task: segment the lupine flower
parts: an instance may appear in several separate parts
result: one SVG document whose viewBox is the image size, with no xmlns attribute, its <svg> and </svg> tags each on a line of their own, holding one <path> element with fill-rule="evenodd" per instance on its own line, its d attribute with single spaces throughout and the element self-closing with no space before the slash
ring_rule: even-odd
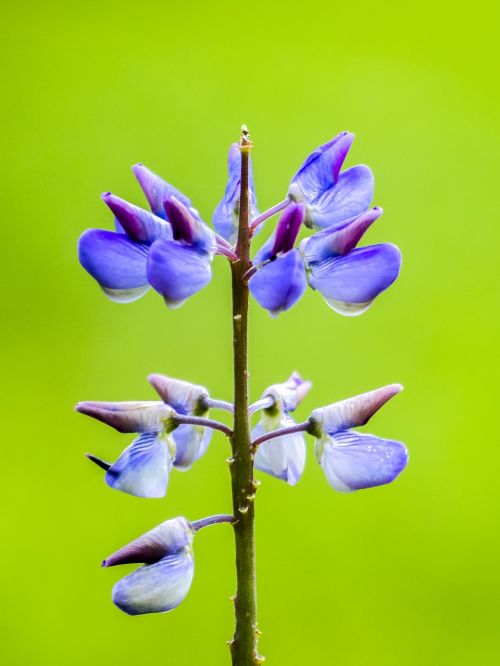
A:
<svg viewBox="0 0 500 666">
<path fill-rule="evenodd" d="M 102 198 L 115 215 L 116 232 L 90 228 L 79 239 L 79 256 L 81 264 L 97 281 L 108 297 L 118 302 L 131 302 L 145 294 L 150 285 L 162 296 L 169 307 L 178 307 L 189 297 L 204 287 L 211 280 L 211 261 L 217 249 L 216 236 L 203 222 L 188 198 L 145 167 L 140 164 L 133 167 L 134 173 L 150 204 L 152 212 L 148 212 L 109 193 L 105 193 Z"/>
<path fill-rule="evenodd" d="M 114 603 L 123 611 L 130 615 L 170 611 L 181 603 L 190 589 L 194 572 L 193 555 L 191 545 L 194 534 L 193 526 L 182 516 L 164 522 L 110 556 L 103 561 L 102 566 L 107 567 L 132 563 L 143 563 L 142 567 L 118 581 L 113 588 L 112 598 Z"/>
<path fill-rule="evenodd" d="M 177 414 L 205 417 L 209 411 L 206 405 L 209 394 L 206 388 L 159 374 L 152 374 L 147 378 L 164 402 L 173 408 Z M 193 425 L 181 424 L 172 432 L 175 444 L 175 452 L 174 467 L 182 471 L 187 470 L 206 452 L 213 433 L 212 429 Z"/>
<path fill-rule="evenodd" d="M 91 401 L 78 403 L 76 410 L 103 422 L 123 433 L 139 433 L 137 437 L 112 465 L 92 455 L 87 456 L 95 463 L 106 470 L 105 481 L 110 487 L 136 496 L 154 498 L 163 497 L 167 490 L 170 470 L 172 466 L 186 471 L 207 449 L 212 433 L 211 429 L 183 424 L 175 429 L 172 418 L 176 413 L 202 416 L 209 412 L 203 401 L 209 393 L 202 387 L 159 375 L 150 375 L 149 380 L 164 401 L 126 402 L 95 402 Z"/>
<path fill-rule="evenodd" d="M 349 132 L 342 132 L 329 142 L 321 146 L 312 153 L 308 157 L 292 179 L 288 194 L 292 200 L 306 203 L 306 224 L 320 228 L 331 227 L 363 213 L 369 206 L 373 197 L 374 181 L 372 171 L 366 165 L 358 165 L 341 172 L 341 168 L 354 139 L 354 135 Z"/>
<path fill-rule="evenodd" d="M 258 469 L 285 481 L 292 486 L 298 482 L 304 470 L 306 453 L 303 433 L 295 433 L 282 436 L 261 444 L 258 448 L 255 457 L 255 467 Z M 262 398 L 272 398 L 273 404 L 269 407 L 262 410 L 260 421 L 254 428 L 252 432 L 252 438 L 255 439 L 266 433 L 294 425 L 295 422 L 289 413 L 295 410 L 299 403 L 311 388 L 311 382 L 302 380 L 300 375 L 295 371 L 285 383 L 272 385 L 264 391 Z"/>
<path fill-rule="evenodd" d="M 222 522 L 229 523 L 234 522 L 234 517 L 227 515 L 217 515 L 192 522 L 188 521 L 182 516 L 164 522 L 117 551 L 102 562 L 103 567 L 108 567 L 125 564 L 142 563 L 142 567 L 117 582 L 114 587 L 112 595 L 113 601 L 120 609 L 130 615 L 136 615 L 170 611 L 181 603 L 190 589 L 194 572 L 192 545 L 194 535 L 199 529 Z"/>
<path fill-rule="evenodd" d="M 275 233 L 256 256 L 254 263 L 261 266 L 249 281 L 249 287 L 256 300 L 274 316 L 291 307 L 302 297 L 307 283 L 321 293 L 329 306 L 340 314 L 353 316 L 361 314 L 370 306 L 374 299 L 394 282 L 399 273 L 401 262 L 400 250 L 395 246 L 388 243 L 354 249 L 365 232 L 382 213 L 382 209 L 376 207 L 352 219 L 345 220 L 341 225 L 334 226 L 303 240 L 298 250 L 293 248 L 301 223 L 305 217 L 305 204 L 291 204 L 285 211 L 278 223 Z"/>
<path fill-rule="evenodd" d="M 407 465 L 408 455 L 406 447 L 400 442 L 382 439 L 373 435 L 359 433 L 350 429 L 365 424 L 377 410 L 391 398 L 402 390 L 402 385 L 392 384 L 313 411 L 310 417 L 311 432 L 316 438 L 316 456 L 324 471 L 328 481 L 333 488 L 342 493 L 391 483 Z"/>
<path fill-rule="evenodd" d="M 223 198 L 215 210 L 213 217 L 213 224 L 216 231 L 225 239 L 231 243 L 236 241 L 239 211 L 240 191 L 241 165 L 241 153 L 237 143 L 231 145 L 228 157 L 228 180 Z M 250 217 L 252 218 L 258 215 L 255 190 L 251 160 L 250 157 L 249 185 L 250 195 Z"/>
</svg>

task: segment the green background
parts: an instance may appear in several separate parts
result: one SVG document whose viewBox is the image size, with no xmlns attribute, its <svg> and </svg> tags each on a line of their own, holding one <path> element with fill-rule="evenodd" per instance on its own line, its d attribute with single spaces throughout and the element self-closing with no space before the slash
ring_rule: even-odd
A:
<svg viewBox="0 0 500 666">
<path fill-rule="evenodd" d="M 85 227 L 110 227 L 113 220 L 98 195 L 108 189 L 138 204 L 144 200 L 128 166 L 141 160 L 189 195 L 208 221 L 224 189 L 227 150 L 245 121 L 255 142 L 254 164 L 261 211 L 282 198 L 292 174 L 311 150 L 345 128 L 358 135 L 347 164 L 368 163 L 376 174 L 376 201 L 386 213 L 367 235 L 366 242 L 395 241 L 403 250 L 404 264 L 400 280 L 361 318 L 341 318 L 310 291 L 295 309 L 275 320 L 251 305 L 251 396 L 297 369 L 315 385 L 298 412 L 302 418 L 314 407 L 392 382 L 401 381 L 407 390 L 375 416 L 367 431 L 406 441 L 412 454 L 409 468 L 394 485 L 344 496 L 329 488 L 310 450 L 304 477 L 295 489 L 263 474 L 257 501 L 258 592 L 262 650 L 270 664 L 437 665 L 499 664 L 499 444 L 496 426 L 498 373 L 498 217 L 499 123 L 497 3 L 422 2 L 415 6 L 398 3 L 299 3 L 144 2 L 4 3 L 1 12 L 3 78 L 2 127 L 2 452 L 0 658 L 8 666 L 52 665 L 223 664 L 230 660 L 225 642 L 232 634 L 233 550 L 231 530 L 225 525 L 201 532 L 195 543 L 196 577 L 186 601 L 171 614 L 130 618 L 116 609 L 109 598 L 112 586 L 125 570 L 100 570 L 101 558 L 164 519 L 181 514 L 193 519 L 230 509 L 227 442 L 217 434 L 206 456 L 187 474 L 173 472 L 167 499 L 146 501 L 111 491 L 83 455 L 87 450 L 112 460 L 131 439 L 71 411 L 81 399 L 110 400 L 153 398 L 145 376 L 153 370 L 205 384 L 217 398 L 231 398 L 229 272 L 224 260 L 216 260 L 213 283 L 175 312 L 168 311 L 154 292 L 128 306 L 110 303 L 76 261 L 76 240 Z"/>
</svg>

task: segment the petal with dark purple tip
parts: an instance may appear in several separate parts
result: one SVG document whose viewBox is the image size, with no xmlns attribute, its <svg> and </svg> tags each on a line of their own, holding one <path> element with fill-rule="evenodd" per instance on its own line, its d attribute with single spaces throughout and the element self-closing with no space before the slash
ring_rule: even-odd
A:
<svg viewBox="0 0 500 666">
<path fill-rule="evenodd" d="M 216 243 L 213 231 L 198 217 L 193 216 L 192 211 L 185 206 L 173 196 L 164 199 L 163 204 L 167 218 L 171 225 L 174 239 L 179 241 L 183 241 L 199 251 L 213 254 L 216 249 Z"/>
<path fill-rule="evenodd" d="M 169 473 L 172 463 L 172 452 L 175 446 L 168 435 L 159 435 L 155 432 L 142 434 L 122 453 L 118 459 L 108 470 L 105 477 L 106 482 L 110 487 L 135 496 L 149 498 L 156 498 L 163 497 L 167 491 Z"/>
<path fill-rule="evenodd" d="M 320 292 L 329 306 L 341 314 L 350 316 L 360 314 L 366 310 L 374 299 L 394 282 L 398 276 L 401 264 L 401 255 L 399 249 L 395 246 L 388 243 L 356 249 L 343 256 L 330 258 L 309 264 L 309 281 L 312 287 Z"/>
<path fill-rule="evenodd" d="M 150 564 L 156 562 L 167 555 L 172 554 L 191 544 L 194 532 L 186 519 L 182 517 L 178 517 L 166 521 L 137 538 L 108 557 L 102 563 L 102 567 L 108 567 L 125 564 L 136 563 L 143 563 Z"/>
<path fill-rule="evenodd" d="M 169 307 L 176 307 L 180 305 L 188 298 L 208 284 L 212 276 L 209 255 L 205 253 L 200 253 L 190 247 L 174 241 L 165 241 L 161 240 L 155 242 L 151 247 L 147 264 L 147 275 L 150 283 L 156 291 L 162 295 Z"/>
<path fill-rule="evenodd" d="M 140 163 L 133 166 L 132 169 L 148 201 L 153 213 L 161 218 L 165 218 L 165 213 L 163 205 L 163 200 L 167 197 L 174 196 L 186 207 L 191 208 L 191 202 L 189 198 L 184 195 L 178 190 L 142 164 Z"/>
<path fill-rule="evenodd" d="M 301 244 L 300 249 L 305 259 L 308 264 L 322 260 L 330 257 L 343 255 L 354 249 L 359 241 L 367 230 L 382 214 L 382 209 L 378 207 L 374 207 L 357 217 L 347 221 L 343 226 L 339 227 L 334 226 L 317 233 L 306 239 Z"/>
<path fill-rule="evenodd" d="M 110 193 L 106 193 L 102 195 L 102 199 L 115 215 L 115 220 L 117 224 L 117 231 L 126 233 L 130 239 L 138 243 L 145 243 L 150 244 L 159 238 L 170 239 L 173 237 L 170 225 L 164 220 L 152 213 L 130 203 Z"/>
<path fill-rule="evenodd" d="M 322 432 L 332 434 L 341 430 L 365 425 L 368 421 L 385 403 L 403 390 L 401 384 L 391 384 L 332 404 L 326 407 L 315 409 L 309 418 L 310 422 Z"/>
<path fill-rule="evenodd" d="M 101 402 L 95 401 L 79 402 L 75 408 L 77 412 L 90 416 L 110 426 L 123 433 L 158 432 L 163 430 L 166 422 L 173 414 L 173 409 L 160 401 Z"/>
<path fill-rule="evenodd" d="M 319 197 L 312 205 L 309 212 L 312 223 L 319 228 L 324 228 L 341 225 L 344 221 L 357 216 L 367 210 L 373 198 L 374 186 L 374 179 L 371 170 L 366 165 L 358 165 L 341 173 L 336 184 Z"/>
<path fill-rule="evenodd" d="M 121 610 L 130 615 L 139 615 L 149 613 L 163 613 L 171 610 L 181 603 L 190 589 L 194 572 L 193 556 L 190 548 L 186 547 L 176 553 L 167 556 L 152 564 L 146 564 L 117 582 L 114 587 L 112 597 L 114 602 Z"/>
<path fill-rule="evenodd" d="M 110 231 L 91 229 L 83 233 L 80 238 L 78 247 L 80 263 L 89 274 L 97 281 L 108 296 L 113 300 L 120 302 L 130 302 L 142 296 L 149 288 L 146 272 L 146 260 L 148 249 L 146 245 L 133 242 L 125 235 Z"/>
<path fill-rule="evenodd" d="M 271 316 L 276 316 L 281 312 L 289 309 L 296 304 L 303 294 L 307 284 L 303 260 L 298 250 L 293 249 L 289 252 L 262 266 L 249 281 L 249 287 L 252 294 L 259 304 L 270 312 Z"/>
<path fill-rule="evenodd" d="M 360 434 L 353 431 L 345 431 L 332 436 L 329 442 L 323 444 L 319 459 L 328 481 L 333 488 L 341 492 L 348 492 L 387 484 L 392 482 L 404 469 L 408 460 L 408 453 L 406 447 L 398 441 L 386 440 L 367 434 Z"/>
<path fill-rule="evenodd" d="M 289 194 L 294 197 L 296 188 L 300 189 L 300 194 L 308 203 L 312 203 L 327 190 L 334 186 L 338 179 L 340 170 L 354 139 L 354 135 L 348 132 L 342 132 L 329 142 L 321 146 L 310 155 L 293 178 Z"/>
</svg>

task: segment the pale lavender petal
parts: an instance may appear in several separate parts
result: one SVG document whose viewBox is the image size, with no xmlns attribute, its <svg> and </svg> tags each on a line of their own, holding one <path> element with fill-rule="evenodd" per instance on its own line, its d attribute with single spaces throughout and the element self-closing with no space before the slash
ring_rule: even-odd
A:
<svg viewBox="0 0 500 666">
<path fill-rule="evenodd" d="M 332 404 L 325 407 L 316 409 L 312 412 L 309 421 L 322 432 L 332 434 L 341 430 L 362 426 L 389 400 L 404 389 L 400 384 L 391 384 Z"/>
<path fill-rule="evenodd" d="M 359 215 L 368 209 L 373 198 L 374 186 L 374 179 L 371 170 L 366 165 L 357 165 L 341 173 L 336 184 L 321 195 L 312 205 L 309 212 L 312 223 L 319 228 L 336 227 L 342 225 L 344 221 L 348 220 Z"/>
<path fill-rule="evenodd" d="M 142 434 L 125 450 L 114 464 L 108 470 L 105 477 L 106 483 L 113 488 L 138 497 L 157 498 L 165 496 L 168 484 L 169 471 L 172 464 L 172 451 L 174 446 L 168 435 L 159 435 L 155 432 Z"/>
<path fill-rule="evenodd" d="M 308 264 L 326 259 L 333 256 L 337 256 L 346 254 L 354 248 L 367 230 L 382 214 L 383 210 L 377 206 L 355 218 L 346 221 L 344 225 L 340 227 L 333 226 L 315 234 L 304 240 L 301 244 L 300 249 L 305 259 Z"/>
<path fill-rule="evenodd" d="M 320 458 L 320 463 L 331 486 L 341 492 L 348 492 L 387 484 L 392 482 L 404 469 L 408 460 L 408 453 L 406 447 L 398 441 L 386 440 L 367 434 L 360 434 L 353 431 L 345 431 L 331 437 L 330 442 L 323 444 L 323 448 Z"/>
<path fill-rule="evenodd" d="M 117 231 L 126 233 L 130 239 L 136 242 L 150 244 L 159 238 L 169 239 L 173 238 L 171 227 L 167 222 L 154 214 L 130 203 L 108 192 L 102 195 L 102 199 L 115 215 L 115 222 Z"/>
<path fill-rule="evenodd" d="M 290 377 L 286 382 L 272 385 L 265 390 L 262 397 L 271 396 L 274 400 L 276 406 L 287 412 L 294 411 L 298 405 L 312 387 L 311 381 L 304 381 L 298 372 L 294 371 Z"/>
<path fill-rule="evenodd" d="M 169 307 L 176 307 L 180 305 L 188 298 L 208 284 L 212 276 L 209 255 L 205 253 L 200 253 L 188 246 L 183 245 L 175 241 L 167 241 L 159 240 L 152 244 L 147 263 L 147 276 L 152 287 L 161 294 Z"/>
<path fill-rule="evenodd" d="M 107 295 L 113 300 L 120 302 L 129 302 L 135 300 L 144 294 L 149 288 L 146 272 L 146 266 L 148 246 L 134 242 L 125 235 L 110 231 L 91 229 L 83 233 L 79 240 L 78 250 L 80 263 L 91 276 L 96 280 Z"/>
<path fill-rule="evenodd" d="M 173 463 L 174 467 L 181 471 L 185 471 L 191 468 L 192 464 L 202 456 L 207 450 L 213 433 L 213 429 L 184 424 L 176 428 L 172 433 L 175 443 L 175 457 Z"/>
<path fill-rule="evenodd" d="M 75 410 L 96 419 L 110 426 L 123 433 L 159 432 L 164 429 L 166 421 L 172 417 L 173 409 L 160 401 L 101 402 L 97 401 L 87 401 L 76 404 Z"/>
<path fill-rule="evenodd" d="M 331 257 L 322 261 L 309 264 L 309 284 L 320 292 L 329 306 L 336 311 L 345 315 L 355 315 L 360 314 L 366 310 L 374 299 L 394 282 L 398 276 L 401 264 L 401 255 L 399 249 L 395 246 L 388 243 L 356 249 L 341 257 Z"/>
<path fill-rule="evenodd" d="M 180 604 L 187 594 L 190 588 L 194 572 L 194 566 L 191 548 L 187 547 L 176 553 L 165 557 L 153 564 L 146 564 L 131 574 L 118 581 L 114 586 L 112 595 L 113 601 L 121 610 L 130 615 L 137 615 L 149 613 L 166 612 L 171 610 Z"/>
<path fill-rule="evenodd" d="M 181 193 L 181 192 L 143 165 L 139 163 L 133 166 L 132 169 L 150 205 L 152 212 L 161 218 L 165 218 L 165 213 L 163 205 L 163 200 L 167 197 L 174 196 L 183 204 L 191 209 L 191 203 L 190 199 Z"/>
<path fill-rule="evenodd" d="M 314 203 L 325 191 L 334 186 L 338 179 L 340 170 L 354 139 L 354 135 L 348 132 L 342 132 L 329 142 L 321 146 L 310 155 L 293 178 L 290 190 L 290 197 L 295 198 L 297 188 L 300 192 L 300 196 L 310 203 Z"/>
<path fill-rule="evenodd" d="M 260 470 L 284 481 L 292 486 L 296 484 L 302 475 L 305 466 L 306 448 L 303 433 L 294 433 L 294 434 L 277 437 L 260 445 L 257 450 L 255 457 L 255 467 Z M 293 419 L 283 416 L 277 426 L 269 429 L 264 425 L 265 418 L 252 430 L 252 440 L 266 433 L 281 428 L 294 425 Z"/>
<path fill-rule="evenodd" d="M 287 310 L 297 303 L 304 293 L 307 283 L 303 260 L 298 250 L 294 249 L 259 268 L 249 281 L 250 291 L 259 304 L 270 312 L 271 316 L 276 316 L 281 312 Z"/>
<path fill-rule="evenodd" d="M 167 555 L 173 554 L 191 544 L 194 532 L 186 519 L 181 516 L 164 522 L 123 547 L 105 559 L 102 563 L 102 567 L 108 567 L 125 564 L 136 563 L 143 563 L 150 564 L 156 562 Z"/>
<path fill-rule="evenodd" d="M 197 415 L 201 415 L 206 411 L 202 409 L 202 400 L 210 397 L 207 389 L 201 386 L 156 373 L 148 376 L 148 381 L 152 385 L 164 402 L 171 406 L 175 411 L 181 414 L 186 414 L 191 413 L 196 410 Z"/>
</svg>

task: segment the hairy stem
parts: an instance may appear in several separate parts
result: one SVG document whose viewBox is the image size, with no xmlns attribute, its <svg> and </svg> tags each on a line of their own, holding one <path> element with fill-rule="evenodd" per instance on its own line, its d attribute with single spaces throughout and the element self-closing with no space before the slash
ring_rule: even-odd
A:
<svg viewBox="0 0 500 666">
<path fill-rule="evenodd" d="M 187 415 L 175 414 L 171 419 L 175 426 L 187 424 L 203 427 L 207 427 L 221 431 L 227 436 L 230 437 L 233 433 L 231 429 L 223 423 L 206 418 Z"/>
<path fill-rule="evenodd" d="M 232 666 L 255 666 L 261 662 L 257 649 L 256 584 L 255 569 L 254 520 L 254 499 L 256 487 L 253 478 L 253 455 L 251 444 L 249 416 L 247 348 L 248 330 L 248 287 L 243 278 L 250 267 L 249 193 L 248 186 L 250 143 L 245 129 L 240 143 L 241 155 L 241 183 L 238 239 L 236 248 L 239 260 L 232 264 L 233 334 L 234 369 L 234 428 L 231 440 L 232 450 L 231 468 L 233 513 L 237 521 L 234 525 L 236 556 L 237 591 L 234 599 L 236 624 L 234 638 L 231 643 Z"/>
<path fill-rule="evenodd" d="M 287 427 L 276 430 L 266 433 L 255 439 L 252 443 L 252 447 L 254 450 L 261 444 L 267 441 L 280 437 L 291 434 L 303 432 L 309 432 L 311 429 L 311 423 L 307 421 Z"/>
</svg>

